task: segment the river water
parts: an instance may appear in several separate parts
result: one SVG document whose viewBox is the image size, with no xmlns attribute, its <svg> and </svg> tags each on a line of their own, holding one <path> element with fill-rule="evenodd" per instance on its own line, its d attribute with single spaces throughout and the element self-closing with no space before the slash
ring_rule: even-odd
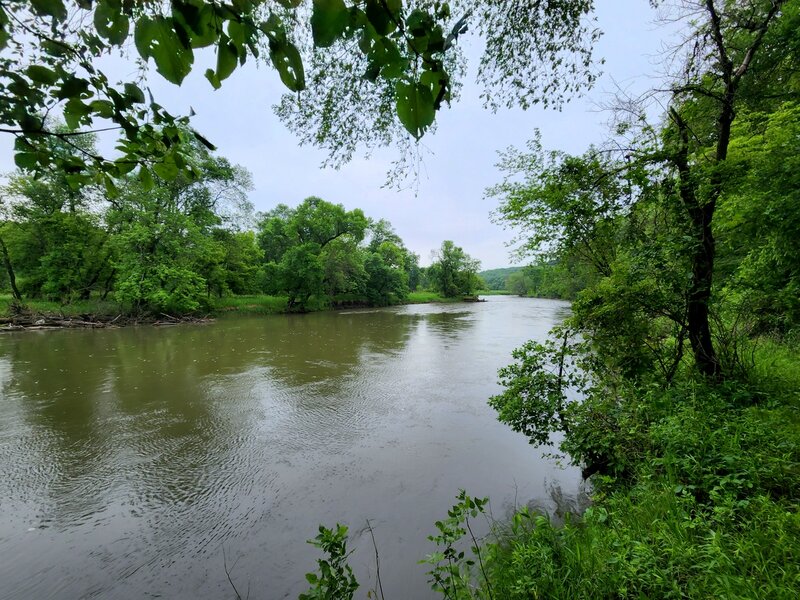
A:
<svg viewBox="0 0 800 600">
<path fill-rule="evenodd" d="M 225 569 L 242 595 L 254 599 L 293 598 L 306 589 L 304 573 L 314 570 L 318 551 L 304 542 L 316 535 L 318 524 L 346 523 L 351 529 L 352 564 L 362 585 L 357 598 L 375 586 L 374 549 L 363 525 L 370 519 L 379 549 L 383 589 L 390 600 L 432 597 L 420 559 L 435 548 L 427 539 L 463 487 L 473 496 L 490 495 L 493 516 L 501 520 L 515 505 L 531 502 L 552 511 L 556 489 L 568 499 L 577 493 L 579 476 L 575 469 L 563 470 L 498 421 L 485 400 L 498 391 L 496 370 L 510 361 L 510 351 L 528 339 L 541 339 L 569 310 L 564 302 L 489 296 L 487 303 L 403 306 L 386 309 L 224 319 L 209 325 L 88 331 L 30 331 L 0 335 L 0 598 L 207 599 L 236 598 Z"/>
</svg>

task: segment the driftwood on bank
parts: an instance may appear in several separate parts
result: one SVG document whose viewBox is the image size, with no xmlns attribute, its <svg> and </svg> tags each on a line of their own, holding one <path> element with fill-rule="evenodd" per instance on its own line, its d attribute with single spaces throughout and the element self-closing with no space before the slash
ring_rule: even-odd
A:
<svg viewBox="0 0 800 600">
<path fill-rule="evenodd" d="M 75 316 L 32 314 L 23 313 L 7 317 L 0 317 L 0 331 L 31 330 L 70 328 L 96 329 L 101 328 L 114 328 L 135 325 L 152 325 L 156 326 L 175 325 L 185 323 L 204 323 L 212 321 L 208 316 L 202 317 L 187 316 L 179 317 L 163 314 L 156 316 L 134 316 L 119 314 L 115 316 L 111 315 L 81 315 Z"/>
</svg>

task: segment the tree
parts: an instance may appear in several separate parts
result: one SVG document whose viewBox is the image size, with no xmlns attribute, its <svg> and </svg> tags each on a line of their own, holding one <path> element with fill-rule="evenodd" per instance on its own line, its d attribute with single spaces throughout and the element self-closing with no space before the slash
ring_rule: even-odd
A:
<svg viewBox="0 0 800 600">
<path fill-rule="evenodd" d="M 795 143 L 800 135 L 800 102 L 785 102 L 772 112 L 752 112 L 742 115 L 732 129 L 729 161 L 732 165 L 733 179 L 727 192 L 721 197 L 717 215 L 716 235 L 720 256 L 717 271 L 725 296 L 729 298 L 729 312 L 751 315 L 755 333 L 774 333 L 785 335 L 800 325 L 800 218 L 800 162 Z"/>
<path fill-rule="evenodd" d="M 12 174 L 2 192 L 5 197 L 7 218 L 4 234 L 4 260 L 13 292 L 17 285 L 16 278 L 19 274 L 19 289 L 15 292 L 21 300 L 22 293 L 31 298 L 45 298 L 65 303 L 86 298 L 108 271 L 108 232 L 104 228 L 99 210 L 100 190 L 90 186 L 75 189 L 70 185 L 67 174 L 59 171 L 51 171 L 35 177 L 19 172 Z M 89 152 L 94 151 L 95 141 L 92 136 L 74 137 L 73 144 Z M 55 138 L 48 141 L 53 154 L 62 154 L 67 151 L 63 143 Z"/>
<path fill-rule="evenodd" d="M 509 224 L 523 232 L 517 254 L 521 257 L 557 258 L 574 255 L 589 263 L 601 274 L 608 275 L 614 258 L 614 221 L 625 209 L 633 174 L 627 171 L 626 166 L 615 164 L 593 148 L 581 156 L 570 156 L 561 152 L 544 153 L 538 137 L 528 142 L 528 153 L 510 149 L 501 154 L 500 167 L 507 174 L 504 182 L 487 190 L 487 196 L 501 198 L 501 203 L 493 215 L 496 220 Z"/>
<path fill-rule="evenodd" d="M 799 27 L 798 3 L 785 0 L 758 1 L 705 0 L 687 3 L 695 15 L 699 14 L 692 37 L 695 43 L 687 58 L 683 80 L 675 81 L 673 102 L 668 112 L 671 126 L 667 131 L 665 147 L 668 162 L 677 172 L 679 197 L 691 223 L 690 235 L 694 240 L 691 258 L 692 270 L 688 296 L 688 333 L 696 364 L 702 374 L 718 379 L 722 374 L 711 333 L 709 314 L 712 291 L 716 248 L 712 224 L 717 205 L 726 183 L 725 164 L 728 157 L 732 127 L 739 107 L 747 102 L 759 102 L 765 91 L 751 85 L 766 73 L 756 67 L 779 68 L 789 55 L 780 45 L 783 30 L 790 22 Z"/>
<path fill-rule="evenodd" d="M 477 260 L 473 259 L 451 241 L 447 240 L 442 243 L 441 248 L 433 253 L 433 261 L 429 270 L 429 277 L 438 292 L 446 297 L 453 297 L 471 294 L 476 290 L 479 283 L 477 275 L 481 263 Z"/>
<path fill-rule="evenodd" d="M 306 242 L 290 247 L 278 263 L 276 271 L 279 289 L 288 294 L 287 308 L 290 312 L 296 310 L 305 311 L 312 295 L 321 295 L 323 291 L 324 275 L 324 268 L 321 258 L 321 249 L 319 245 L 313 242 Z"/>
<path fill-rule="evenodd" d="M 322 259 L 325 273 L 324 278 L 325 294 L 331 298 L 339 294 L 360 295 L 364 293 L 366 284 L 367 274 L 365 270 L 365 251 L 359 247 L 358 240 L 351 236 L 344 236 L 338 238 L 327 245 L 322 252 Z"/>
<path fill-rule="evenodd" d="M 400 299 L 406 296 L 409 290 L 415 290 L 419 285 L 420 277 L 419 256 L 406 248 L 402 240 L 388 221 L 383 218 L 369 225 L 369 241 L 366 250 L 374 256 L 370 264 L 374 275 L 371 279 L 372 283 L 368 286 L 373 297 L 370 301 L 379 304 L 389 303 L 391 294 Z M 379 286 L 378 281 L 382 282 Z"/>
<path fill-rule="evenodd" d="M 219 157 L 213 156 L 202 145 L 195 143 L 191 149 L 192 168 L 199 176 L 191 178 L 179 176 L 170 180 L 155 179 L 151 184 L 144 184 L 138 177 L 128 177 L 111 202 L 106 218 L 113 232 L 114 257 L 112 261 L 116 283 L 115 295 L 117 300 L 136 310 L 183 313 L 195 311 L 207 305 L 212 288 L 216 287 L 219 294 L 224 288 L 223 264 L 230 258 L 231 244 L 226 244 L 225 235 L 217 233 L 231 213 L 247 212 L 252 208 L 246 195 L 251 186 L 249 173 Z"/>
<path fill-rule="evenodd" d="M 666 315 L 677 327 L 677 356 L 681 354 L 683 336 L 687 335 L 698 371 L 713 380 L 724 376 L 714 345 L 710 321 L 716 250 L 713 222 L 718 202 L 730 185 L 732 171 L 727 167 L 732 127 L 738 112 L 796 95 L 798 86 L 776 84 L 797 79 L 797 31 L 800 26 L 800 2 L 789 0 L 694 0 L 677 3 L 678 17 L 687 20 L 685 68 L 673 80 L 665 127 L 651 128 L 635 103 L 624 106 L 630 117 L 618 123 L 617 132 L 623 139 L 578 157 L 551 154 L 548 162 L 535 139 L 529 155 L 511 151 L 503 156 L 503 166 L 513 175 L 524 175 L 523 182 L 510 178 L 489 192 L 503 198 L 498 218 L 523 229 L 526 240 L 525 251 L 549 251 L 581 257 L 592 264 L 598 275 L 607 279 L 603 294 L 595 296 L 596 307 L 604 297 L 608 304 L 627 310 L 639 306 L 641 316 Z M 665 218 L 661 227 L 649 227 L 647 221 L 658 215 Z M 638 221 L 628 218 L 625 228 L 619 229 L 619 217 L 637 216 Z M 639 342 L 645 344 L 650 327 L 643 325 Z M 639 289 L 639 294 L 616 294 L 624 289 Z M 621 241 L 628 246 L 624 255 L 619 255 Z M 671 240 L 662 239 L 666 230 Z"/>
<path fill-rule="evenodd" d="M 357 280 L 363 277 L 363 266 L 358 262 L 360 255 L 356 247 L 363 239 L 369 222 L 360 209 L 346 211 L 342 205 L 336 205 L 315 197 L 309 197 L 294 209 L 282 204 L 262 216 L 257 223 L 259 244 L 264 253 L 266 263 L 267 291 L 274 293 L 286 292 L 289 296 L 289 309 L 304 311 L 311 296 L 321 296 L 347 290 L 353 284 L 357 290 L 360 285 Z"/>
<path fill-rule="evenodd" d="M 393 298 L 402 299 L 408 294 L 408 275 L 405 270 L 406 260 L 408 253 L 402 246 L 390 241 L 384 241 L 373 251 L 368 251 L 364 266 L 367 274 L 366 288 L 365 292 L 369 302 L 374 305 L 385 305 L 390 303 Z"/>
<path fill-rule="evenodd" d="M 15 136 L 15 161 L 20 168 L 41 171 L 53 166 L 67 173 L 76 187 L 94 181 L 113 188 L 115 180 L 137 169 L 167 179 L 200 175 L 183 150 L 193 137 L 212 149 L 211 143 L 187 127 L 188 118 L 171 115 L 147 91 L 142 77 L 118 83 L 98 65 L 100 56 L 125 54 L 125 48 L 146 66 L 151 60 L 159 75 L 177 85 L 195 68 L 196 50 L 211 47 L 216 53 L 216 66 L 204 72 L 215 89 L 239 66 L 264 54 L 290 92 L 307 92 L 283 100 L 280 112 L 293 129 L 302 129 L 304 139 L 325 145 L 342 158 L 351 155 L 355 144 L 389 143 L 399 135 L 398 122 L 407 134 L 418 139 L 433 123 L 437 111 L 453 98 L 460 73 L 455 41 L 473 24 L 486 39 L 486 52 L 478 70 L 490 102 L 559 104 L 567 93 L 578 91 L 593 81 L 591 47 L 598 34 L 587 19 L 592 0 L 461 1 L 423 0 L 419 2 L 320 0 L 237 0 L 228 4 L 209 0 L 172 0 L 168 2 L 132 2 L 125 0 L 11 0 L 0 5 L 0 86 L 5 98 L 0 110 L 1 130 Z M 111 128 L 120 132 L 120 158 L 112 159 L 76 148 L 60 156 L 51 152 L 46 141 L 55 136 L 70 145 L 74 133 Z M 48 126 L 44 117 L 62 110 L 70 132 L 59 132 Z"/>
</svg>

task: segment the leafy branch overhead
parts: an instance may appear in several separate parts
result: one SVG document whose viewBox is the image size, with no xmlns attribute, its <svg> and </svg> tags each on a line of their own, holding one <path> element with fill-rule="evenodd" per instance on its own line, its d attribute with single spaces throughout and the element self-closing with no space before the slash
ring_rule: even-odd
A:
<svg viewBox="0 0 800 600">
<path fill-rule="evenodd" d="M 472 25 L 485 37 L 493 57 L 481 63 L 483 80 L 502 97 L 528 105 L 531 101 L 560 102 L 556 89 L 569 93 L 592 81 L 590 47 L 597 35 L 584 21 L 591 8 L 591 0 L 568 3 L 551 0 L 454 2 L 385 0 L 231 0 L 172 0 L 168 2 L 137 2 L 127 0 L 10 0 L 0 3 L 0 131 L 16 136 L 15 160 L 18 167 L 37 172 L 53 168 L 66 172 L 73 187 L 102 182 L 113 192 L 114 180 L 142 166 L 141 173 L 155 169 L 160 177 L 193 172 L 183 150 L 188 135 L 213 148 L 207 139 L 187 127 L 190 117 L 173 115 L 154 98 L 145 84 L 148 64 L 168 82 L 179 85 L 203 62 L 205 77 L 215 90 L 247 61 L 263 61 L 275 69 L 296 105 L 290 108 L 285 98 L 278 113 L 307 140 L 335 149 L 373 142 L 388 143 L 400 130 L 392 131 L 396 123 L 417 140 L 432 126 L 437 111 L 453 98 L 462 69 L 455 43 Z M 119 131 L 118 158 L 111 159 L 70 144 L 71 135 L 105 130 Z M 133 59 L 143 68 L 129 81 L 116 81 L 100 66 L 100 59 L 108 55 Z M 46 141 L 50 136 L 61 139 L 69 150 L 55 155 Z M 58 131 L 50 124 L 62 116 L 70 130 Z M 519 5 L 526 9 L 526 19 L 513 18 Z M 567 62 L 572 76 L 559 79 Z M 514 74 L 515 83 L 509 88 L 506 76 Z M 565 60 L 564 53 L 576 56 L 574 61 Z"/>
</svg>

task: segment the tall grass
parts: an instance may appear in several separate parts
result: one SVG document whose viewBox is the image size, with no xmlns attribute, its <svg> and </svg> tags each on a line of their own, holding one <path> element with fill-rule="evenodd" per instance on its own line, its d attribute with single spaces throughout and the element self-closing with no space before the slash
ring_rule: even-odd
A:
<svg viewBox="0 0 800 600">
<path fill-rule="evenodd" d="M 624 410 L 647 417 L 623 419 L 628 429 L 616 432 L 621 445 L 628 436 L 645 441 L 645 450 L 628 471 L 634 474 L 624 480 L 604 479 L 597 481 L 593 504 L 582 516 L 573 515 L 558 527 L 545 516 L 522 510 L 496 531 L 494 539 L 485 546 L 486 566 L 494 598 L 697 598 L 800 599 L 800 353 L 796 348 L 771 340 L 760 340 L 752 351 L 753 363 L 746 380 L 714 386 L 687 379 L 670 389 L 639 390 Z M 464 580 L 458 598 L 487 598 L 489 589 L 476 573 L 471 581 Z"/>
<path fill-rule="evenodd" d="M 65 304 L 43 300 L 24 300 L 21 304 L 23 310 L 36 314 L 61 315 L 68 317 L 76 317 L 84 315 L 115 316 L 127 312 L 118 302 L 96 298 L 86 300 L 75 301 Z M 8 316 L 12 314 L 13 297 L 9 294 L 0 295 L 0 315 Z"/>
<path fill-rule="evenodd" d="M 214 304 L 216 313 L 221 315 L 230 314 L 251 314 L 256 315 L 284 313 L 287 309 L 288 298 L 284 296 L 250 295 L 244 295 L 240 296 L 226 296 L 215 300 Z"/>
<path fill-rule="evenodd" d="M 452 303 L 461 302 L 462 298 L 459 297 L 455 298 L 446 298 L 435 292 L 429 291 L 413 291 L 415 292 L 410 292 L 405 301 L 405 302 L 410 304 L 425 303 Z"/>
</svg>

